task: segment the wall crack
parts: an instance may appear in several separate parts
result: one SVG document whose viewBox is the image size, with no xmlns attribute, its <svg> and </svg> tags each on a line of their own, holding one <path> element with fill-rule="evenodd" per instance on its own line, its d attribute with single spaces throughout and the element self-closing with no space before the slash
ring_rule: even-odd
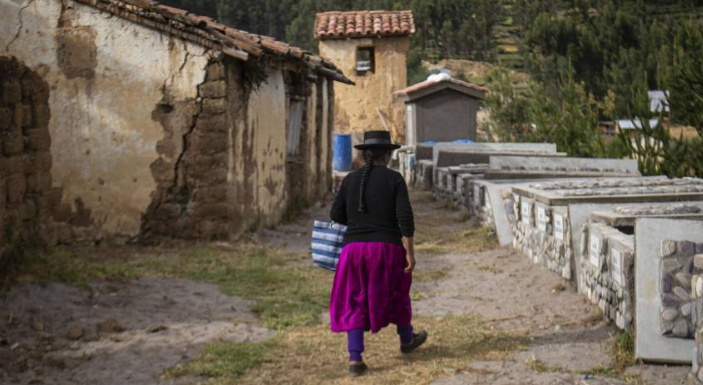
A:
<svg viewBox="0 0 703 385">
<path fill-rule="evenodd" d="M 23 11 L 34 3 L 35 0 L 29 0 L 27 4 L 19 9 L 18 14 L 19 27 L 15 35 L 11 41 L 9 42 L 5 48 L 5 52 L 9 52 L 11 46 L 18 40 L 22 30 L 23 30 L 24 26 L 22 16 Z"/>
<path fill-rule="evenodd" d="M 179 168 L 188 149 L 188 139 L 195 129 L 199 115 L 202 110 L 202 101 L 196 101 L 196 109 L 190 126 L 187 131 L 183 134 L 181 151 L 176 160 L 174 167 L 174 180 L 171 188 L 177 188 L 179 179 Z M 189 58 L 190 54 L 186 46 L 184 59 L 179 68 L 178 75 L 182 72 Z M 173 73 L 171 75 L 171 86 L 177 74 Z M 207 81 L 204 78 L 203 81 L 198 87 Z M 166 95 L 165 85 L 166 81 L 164 84 L 164 95 Z"/>
</svg>

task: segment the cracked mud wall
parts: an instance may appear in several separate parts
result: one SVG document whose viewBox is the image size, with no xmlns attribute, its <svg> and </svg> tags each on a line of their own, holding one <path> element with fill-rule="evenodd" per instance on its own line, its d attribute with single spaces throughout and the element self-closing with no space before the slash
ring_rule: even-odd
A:
<svg viewBox="0 0 703 385">
<path fill-rule="evenodd" d="M 355 144 L 363 140 L 363 132 L 367 130 L 384 130 L 383 125 L 376 108 L 380 110 L 388 125 L 394 140 L 400 143 L 405 143 L 404 103 L 395 100 L 392 93 L 407 86 L 407 77 L 406 60 L 409 47 L 409 37 L 390 37 L 389 38 L 329 39 L 319 41 L 319 54 L 329 59 L 350 79 L 355 82 L 357 86 L 341 86 L 336 89 L 335 96 L 336 113 L 334 121 L 335 133 L 352 133 Z M 356 55 L 357 47 L 375 47 L 375 72 L 359 75 L 356 71 Z"/>
<path fill-rule="evenodd" d="M 35 243 L 40 240 L 39 235 L 52 211 L 54 201 L 51 197 L 51 157 L 49 151 L 51 140 L 48 129 L 48 124 L 51 114 L 48 107 L 49 89 L 48 84 L 37 74 L 15 58 L 0 56 L 0 272 L 4 271 L 4 267 L 12 259 L 18 258 L 22 252 L 22 245 L 30 242 Z"/>
<path fill-rule="evenodd" d="M 142 217 L 150 205 L 159 182 L 152 173 L 152 164 L 167 168 L 175 162 L 182 149 L 184 132 L 190 128 L 194 100 L 197 96 L 199 84 L 204 83 L 207 60 L 205 49 L 74 2 L 54 0 L 0 0 L 0 55 L 17 57 L 46 81 L 51 89 L 48 105 L 52 112 L 50 126 L 53 186 L 61 191 L 61 217 L 77 218 L 76 226 L 61 231 L 56 237 L 70 239 L 81 238 L 98 239 L 105 234 L 132 237 L 139 235 Z M 165 118 L 172 130 L 166 133 L 162 124 Z M 166 119 L 160 107 L 172 110 Z"/>
</svg>

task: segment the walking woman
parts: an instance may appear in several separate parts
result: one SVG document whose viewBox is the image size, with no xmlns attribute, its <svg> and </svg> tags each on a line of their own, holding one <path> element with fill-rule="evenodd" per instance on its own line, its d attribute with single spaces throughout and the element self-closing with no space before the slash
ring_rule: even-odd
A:
<svg viewBox="0 0 703 385">
<path fill-rule="evenodd" d="M 364 143 L 354 147 L 363 151 L 365 166 L 348 174 L 343 181 L 331 209 L 331 220 L 348 226 L 331 293 L 330 314 L 332 332 L 347 332 L 350 364 L 349 370 L 354 375 L 361 375 L 368 369 L 362 358 L 365 331 L 377 332 L 391 323 L 396 324 L 402 353 L 410 353 L 426 341 L 428 335 L 425 331 L 413 333 L 411 302 L 409 294 L 415 262 L 413 246 L 414 224 L 413 214 L 405 181 L 399 173 L 388 168 L 392 152 L 401 146 L 392 143 L 388 131 L 369 131 L 364 133 Z"/>
</svg>

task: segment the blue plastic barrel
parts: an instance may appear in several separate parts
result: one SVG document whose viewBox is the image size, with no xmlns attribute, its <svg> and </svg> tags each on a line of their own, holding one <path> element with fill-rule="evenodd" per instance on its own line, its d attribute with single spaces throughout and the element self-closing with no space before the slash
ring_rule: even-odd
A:
<svg viewBox="0 0 703 385">
<path fill-rule="evenodd" d="M 350 171 L 352 167 L 352 138 L 350 134 L 334 134 L 333 141 L 333 171 Z"/>
</svg>

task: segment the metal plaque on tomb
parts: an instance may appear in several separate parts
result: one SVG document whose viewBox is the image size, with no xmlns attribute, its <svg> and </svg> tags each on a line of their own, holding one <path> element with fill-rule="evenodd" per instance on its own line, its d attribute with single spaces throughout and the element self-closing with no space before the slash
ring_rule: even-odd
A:
<svg viewBox="0 0 703 385">
<path fill-rule="evenodd" d="M 525 201 L 521 202 L 521 220 L 528 225 L 531 225 L 530 210 L 530 203 Z"/>
<path fill-rule="evenodd" d="M 560 214 L 554 214 L 554 237 L 558 240 L 563 241 L 564 239 L 564 216 Z"/>
<path fill-rule="evenodd" d="M 600 266 L 599 261 L 600 261 L 601 243 L 601 238 L 591 234 L 590 239 L 590 245 L 589 260 L 592 265 L 597 268 Z"/>
<path fill-rule="evenodd" d="M 547 227 L 547 222 L 546 209 L 543 207 L 537 206 L 536 208 L 537 214 L 537 218 L 536 220 L 538 229 L 542 231 L 546 231 Z"/>
<path fill-rule="evenodd" d="M 623 273 L 622 269 L 623 261 L 622 263 L 623 254 L 620 250 L 613 248 L 610 251 L 610 257 L 611 265 L 610 263 L 611 272 L 611 276 L 619 285 L 623 285 Z"/>
</svg>

